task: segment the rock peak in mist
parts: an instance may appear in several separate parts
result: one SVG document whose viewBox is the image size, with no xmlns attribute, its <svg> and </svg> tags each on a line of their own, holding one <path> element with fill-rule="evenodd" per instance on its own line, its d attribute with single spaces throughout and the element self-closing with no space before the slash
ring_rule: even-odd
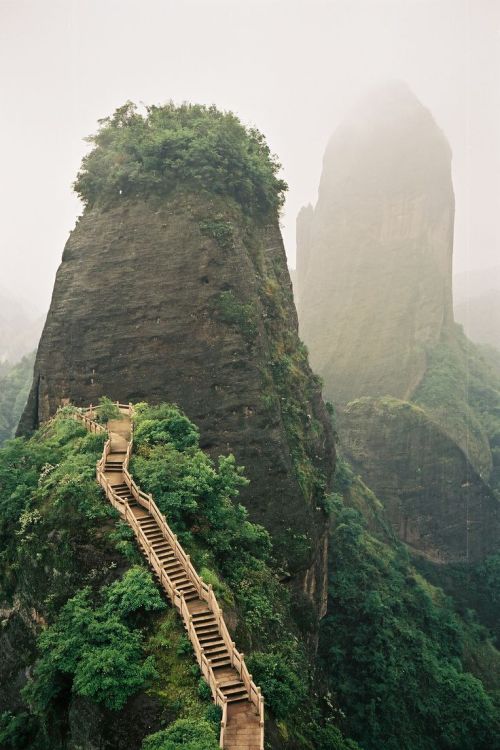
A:
<svg viewBox="0 0 500 750">
<path fill-rule="evenodd" d="M 402 82 L 392 82 L 373 91 L 357 104 L 332 136 L 325 153 L 318 200 L 314 212 L 304 210 L 298 218 L 297 283 L 302 335 L 310 349 L 313 365 L 324 379 L 327 397 L 344 403 L 360 395 L 387 395 L 408 399 L 425 372 L 425 350 L 438 341 L 444 328 L 452 324 L 452 265 L 454 198 L 451 177 L 451 149 L 431 114 Z"/>
</svg>

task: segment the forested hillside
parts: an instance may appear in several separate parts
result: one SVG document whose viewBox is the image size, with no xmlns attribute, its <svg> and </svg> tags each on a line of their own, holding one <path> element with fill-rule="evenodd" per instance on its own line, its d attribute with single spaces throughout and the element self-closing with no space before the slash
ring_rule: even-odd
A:
<svg viewBox="0 0 500 750">
<path fill-rule="evenodd" d="M 0 369 L 0 445 L 6 440 L 14 436 L 20 418 L 25 406 L 32 380 L 35 352 L 24 357 L 14 365 L 7 363 Z"/>
</svg>

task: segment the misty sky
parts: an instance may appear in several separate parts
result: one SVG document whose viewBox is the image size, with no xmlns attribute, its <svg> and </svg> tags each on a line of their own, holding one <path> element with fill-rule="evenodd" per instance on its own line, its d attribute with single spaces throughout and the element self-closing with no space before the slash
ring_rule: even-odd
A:
<svg viewBox="0 0 500 750">
<path fill-rule="evenodd" d="M 273 151 L 279 155 L 290 188 L 283 223 L 287 252 L 293 266 L 295 250 L 295 217 L 302 204 L 316 201 L 322 158 L 329 135 L 352 103 L 368 86 L 388 78 L 405 79 L 444 130 L 452 146 L 456 208 L 455 268 L 459 271 L 484 268 L 500 263 L 500 0 L 149 0 L 0 0 L 0 79 L 2 111 L 0 126 L 1 171 L 0 286 L 16 297 L 30 300 L 41 311 L 48 305 L 55 274 L 67 236 L 82 208 L 70 187 L 88 145 L 82 139 L 96 129 L 96 122 L 128 99 L 150 103 L 194 101 L 234 110 L 246 124 L 255 125 L 265 133 Z"/>
</svg>

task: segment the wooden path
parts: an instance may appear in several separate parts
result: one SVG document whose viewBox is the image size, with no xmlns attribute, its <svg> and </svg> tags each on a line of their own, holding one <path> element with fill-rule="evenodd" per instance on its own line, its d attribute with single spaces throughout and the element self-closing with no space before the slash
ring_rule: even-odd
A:
<svg viewBox="0 0 500 750">
<path fill-rule="evenodd" d="M 264 703 L 260 689 L 255 685 L 247 668 L 242 654 L 238 652 L 225 624 L 222 612 L 211 587 L 202 581 L 156 505 L 151 495 L 147 495 L 138 488 L 127 470 L 133 443 L 132 406 L 118 404 L 123 418 L 116 420 L 110 420 L 107 427 L 108 437 L 102 457 L 97 466 L 97 479 L 112 504 L 122 514 L 134 531 L 140 548 L 165 592 L 182 617 L 202 673 L 211 689 L 214 701 L 222 708 L 220 747 L 229 750 L 264 750 Z M 95 421 L 96 407 L 90 407 L 87 411 L 75 410 L 75 417 L 94 433 L 107 430 Z"/>
</svg>

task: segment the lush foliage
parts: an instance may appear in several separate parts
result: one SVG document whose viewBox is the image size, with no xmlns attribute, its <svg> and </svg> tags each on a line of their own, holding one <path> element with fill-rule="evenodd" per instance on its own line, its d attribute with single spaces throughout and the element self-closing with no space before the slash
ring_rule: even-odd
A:
<svg viewBox="0 0 500 750">
<path fill-rule="evenodd" d="M 84 159 L 74 187 L 87 206 L 115 204 L 123 196 L 167 195 L 179 187 L 229 196 L 238 202 L 247 213 L 264 214 L 281 206 L 286 185 L 277 175 L 280 165 L 270 152 L 263 135 L 255 129 L 246 129 L 234 114 L 221 112 L 214 107 L 186 104 L 177 107 L 171 102 L 163 106 L 148 106 L 143 116 L 132 102 L 127 102 L 110 117 L 102 120 L 97 134 L 88 139 L 95 147 Z"/>
<path fill-rule="evenodd" d="M 366 750 L 407 748 L 411 750 L 478 750 L 496 747 L 500 741 L 500 714 L 481 682 L 463 669 L 464 636 L 461 623 L 442 594 L 428 585 L 411 567 L 403 548 L 392 549 L 367 534 L 358 511 L 339 506 L 332 533 L 329 612 L 322 630 L 321 649 L 324 665 L 345 716 L 345 726 Z M 485 637 L 478 631 L 477 638 Z"/>
<path fill-rule="evenodd" d="M 2 368 L 0 375 L 0 445 L 6 440 L 13 437 L 27 399 L 32 379 L 35 353 L 32 353 L 14 365 Z"/>
<path fill-rule="evenodd" d="M 218 736 L 220 728 L 221 710 L 213 704 L 210 691 L 208 696 L 200 687 L 201 684 L 206 685 L 200 676 L 200 672 L 195 661 L 191 643 L 185 632 L 183 625 L 176 611 L 170 608 L 162 616 L 146 644 L 146 652 L 153 657 L 157 674 L 148 692 L 161 702 L 162 710 L 162 725 L 168 725 L 179 720 L 187 720 L 210 723 Z"/>
<path fill-rule="evenodd" d="M 225 291 L 220 293 L 216 300 L 216 313 L 222 321 L 239 329 L 247 339 L 252 340 L 254 339 L 258 331 L 257 317 L 254 309 L 251 304 L 244 304 L 237 300 L 237 299 L 232 291 Z"/>
<path fill-rule="evenodd" d="M 118 405 L 109 398 L 105 396 L 99 397 L 98 407 L 94 419 L 99 422 L 106 423 L 111 420 L 121 419 L 122 415 L 118 406 Z"/>
<path fill-rule="evenodd" d="M 459 444 L 482 476 L 491 483 L 492 487 L 500 493 L 500 379 L 481 354 L 480 349 L 466 339 L 458 325 L 452 338 L 441 342 L 430 352 L 427 372 L 414 397 L 415 401 L 429 411 Z"/>
<path fill-rule="evenodd" d="M 196 721 L 185 719 L 179 719 L 167 729 L 156 733 L 147 737 L 142 746 L 142 750 L 218 750 L 219 745 L 213 725 L 205 721 Z"/>
<path fill-rule="evenodd" d="M 306 697 L 307 687 L 290 665 L 288 659 L 284 658 L 284 654 L 254 652 L 249 659 L 249 668 L 263 692 L 277 719 L 285 719 L 300 706 Z"/>
<path fill-rule="evenodd" d="M 37 713 L 45 714 L 66 684 L 68 676 L 74 692 L 114 710 L 122 708 L 128 698 L 156 674 L 152 657 L 144 657 L 142 633 L 134 626 L 138 613 L 160 610 L 165 606 L 148 572 L 141 568 L 131 568 L 121 579 L 106 587 L 101 588 L 97 602 L 93 601 L 92 588 L 86 587 L 77 592 L 62 608 L 53 624 L 41 633 L 38 643 L 40 657 L 35 667 L 33 679 L 25 689 L 25 697 Z"/>
<path fill-rule="evenodd" d="M 428 580 L 441 587 L 451 595 L 459 613 L 465 618 L 469 618 L 471 608 L 476 613 L 480 622 L 490 630 L 497 648 L 500 648 L 500 553 L 488 557 L 483 561 L 473 564 L 449 564 L 445 566 L 437 565 L 423 559 L 416 559 L 415 564 Z"/>
<path fill-rule="evenodd" d="M 46 596 L 43 606 L 49 612 L 53 611 L 80 585 L 82 569 L 88 569 L 88 564 L 82 565 L 85 546 L 94 540 L 98 527 L 114 513 L 102 500 L 100 491 L 95 481 L 95 463 L 101 453 L 104 440 L 103 436 L 89 435 L 82 426 L 62 413 L 28 441 L 21 439 L 8 441 L 0 452 L 0 543 L 2 551 L 0 558 L 0 585 L 3 596 L 9 598 L 14 591 L 28 602 L 36 602 L 38 609 Z"/>
<path fill-rule="evenodd" d="M 136 408 L 136 425 L 134 434 L 136 454 L 133 459 L 132 470 L 139 484 L 153 494 L 158 505 L 170 524 L 188 546 L 193 546 L 194 541 L 212 553 L 219 568 L 227 575 L 247 557 L 254 556 L 265 560 L 270 550 L 270 541 L 265 529 L 249 522 L 247 511 L 239 504 L 234 502 L 240 487 L 246 484 L 241 468 L 237 467 L 233 456 L 220 457 L 216 466 L 198 446 L 198 431 L 177 408 L 167 405 L 153 407 L 139 404 Z"/>
<path fill-rule="evenodd" d="M 347 743 L 333 725 L 325 725 L 325 716 L 320 708 L 311 704 L 308 690 L 310 665 L 304 643 L 311 627 L 310 603 L 292 595 L 279 581 L 280 570 L 273 558 L 269 536 L 260 525 L 249 523 L 246 510 L 235 501 L 244 480 L 232 457 L 222 457 L 216 466 L 198 447 L 198 432 L 177 408 L 166 404 L 153 407 L 144 404 L 136 406 L 134 455 L 131 470 L 141 487 L 153 493 L 155 500 L 182 541 L 205 580 L 213 585 L 222 602 L 237 613 L 238 626 L 235 634 L 239 647 L 250 654 L 249 665 L 265 694 L 267 708 L 278 723 L 283 740 L 294 741 L 304 748 L 330 747 L 327 742 L 332 738 L 332 747 L 342 750 L 356 746 Z"/>
<path fill-rule="evenodd" d="M 199 226 L 201 234 L 212 239 L 214 239 L 219 247 L 224 250 L 230 250 L 234 247 L 233 225 L 222 216 L 216 216 L 200 221 Z"/>
<path fill-rule="evenodd" d="M 183 731 L 190 725 L 210 726 L 201 742 L 210 742 L 218 736 L 220 712 L 211 701 L 175 610 L 157 611 L 159 597 L 144 569 L 129 565 L 140 560 L 131 533 L 103 497 L 95 480 L 95 464 L 102 451 L 104 437 L 89 434 L 63 411 L 29 440 L 10 441 L 0 453 L 0 534 L 3 545 L 0 560 L 0 576 L 3 598 L 16 596 L 16 605 L 45 623 L 37 643 L 21 618 L 11 617 L 4 630 L 16 644 L 15 660 L 1 669 L 6 681 L 29 670 L 31 678 L 25 690 L 25 705 L 0 719 L 2 747 L 62 750 L 72 738 L 68 734 L 68 716 L 79 712 L 82 699 L 92 712 L 104 711 L 111 735 L 127 718 L 133 699 L 121 710 L 124 701 L 140 691 L 136 701 L 153 700 L 160 730 L 147 742 L 175 742 L 174 746 L 199 747 L 198 738 Z M 137 479 L 144 488 L 152 490 L 206 581 L 212 584 L 235 627 L 235 638 L 244 652 L 254 652 L 250 664 L 265 690 L 267 711 L 283 743 L 309 750 L 351 750 L 355 745 L 343 739 L 335 724 L 338 715 L 330 705 L 319 705 L 310 689 L 310 665 L 306 645 L 312 623 L 309 602 L 280 583 L 281 568 L 275 565 L 269 537 L 262 527 L 251 523 L 236 497 L 245 480 L 230 456 L 213 463 L 199 450 L 197 429 L 175 406 L 138 406 L 135 426 Z"/>
</svg>

